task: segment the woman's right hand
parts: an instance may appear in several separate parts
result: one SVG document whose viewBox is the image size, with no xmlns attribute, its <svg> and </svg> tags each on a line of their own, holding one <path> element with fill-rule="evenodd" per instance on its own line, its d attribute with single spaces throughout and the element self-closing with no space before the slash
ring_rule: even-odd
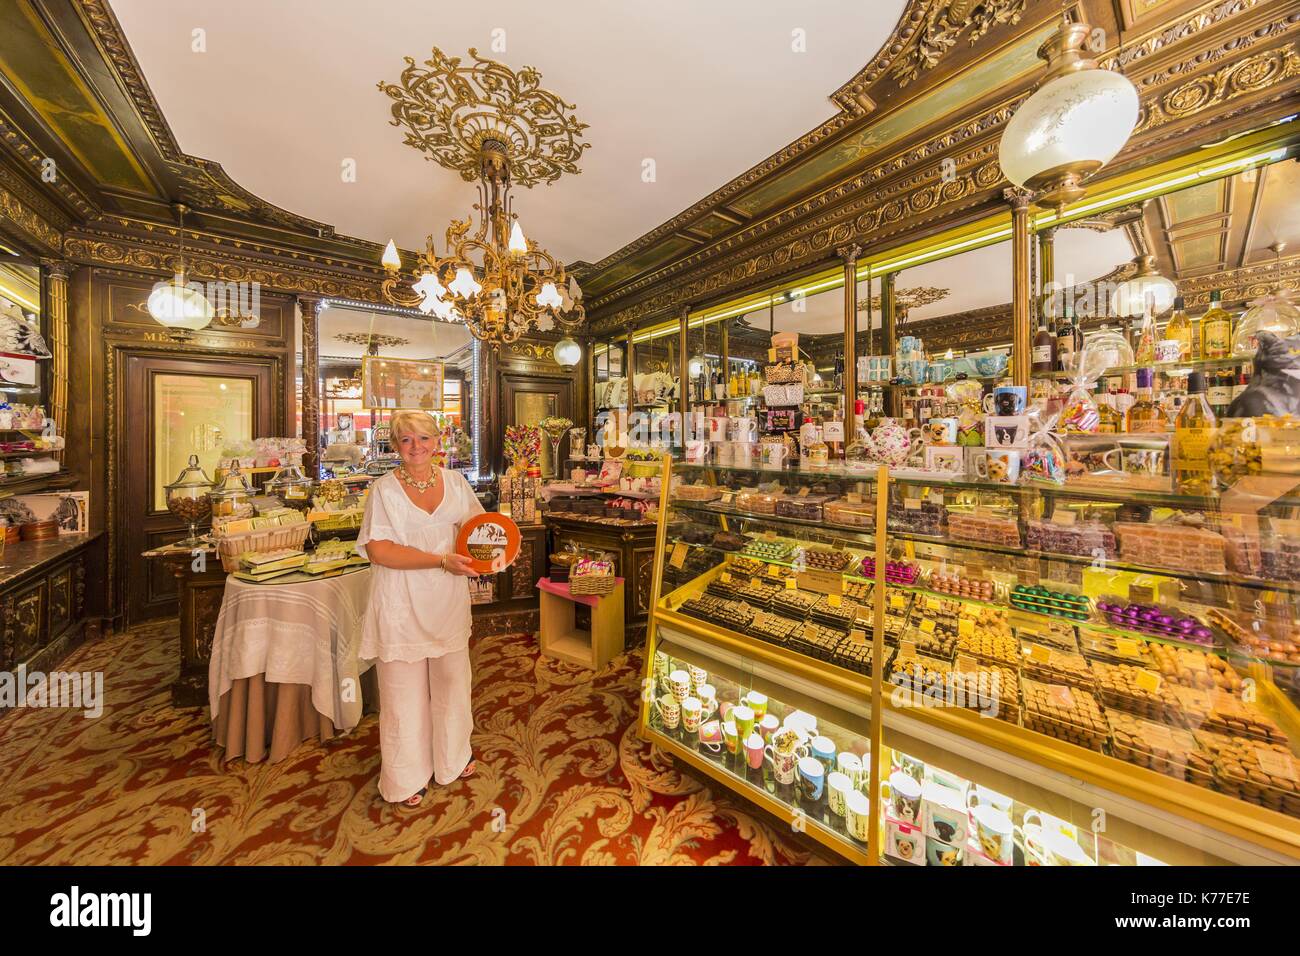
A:
<svg viewBox="0 0 1300 956">
<path fill-rule="evenodd" d="M 442 555 L 442 568 L 449 573 L 461 576 L 478 577 L 479 573 L 473 567 L 469 557 L 456 553 L 447 553 Z"/>
</svg>

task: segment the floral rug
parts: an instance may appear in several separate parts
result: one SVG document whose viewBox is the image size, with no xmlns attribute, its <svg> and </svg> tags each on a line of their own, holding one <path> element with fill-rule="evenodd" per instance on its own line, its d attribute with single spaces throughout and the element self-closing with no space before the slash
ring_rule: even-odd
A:
<svg viewBox="0 0 1300 956">
<path fill-rule="evenodd" d="M 103 671 L 106 703 L 98 720 L 70 710 L 18 709 L 0 717 L 0 864 L 488 864 L 537 865 L 820 864 L 835 862 L 742 799 L 684 773 L 636 736 L 634 725 L 641 664 L 639 649 L 618 658 L 596 675 L 537 655 L 535 638 L 518 634 L 486 637 L 474 643 L 477 776 L 446 787 L 432 787 L 421 810 L 404 814 L 383 803 L 375 787 L 379 763 L 377 716 L 368 715 L 352 733 L 323 744 L 306 742 L 277 764 L 220 763 L 204 710 L 173 708 L 167 688 L 175 674 L 177 632 L 175 621 L 146 626 L 83 647 L 61 666 L 63 670 Z"/>
</svg>

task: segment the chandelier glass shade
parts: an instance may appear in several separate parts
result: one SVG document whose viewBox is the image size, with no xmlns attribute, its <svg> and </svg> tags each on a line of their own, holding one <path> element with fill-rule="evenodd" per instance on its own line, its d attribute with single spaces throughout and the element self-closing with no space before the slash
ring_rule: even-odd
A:
<svg viewBox="0 0 1300 956">
<path fill-rule="evenodd" d="M 1276 242 L 1269 248 L 1274 252 L 1277 271 L 1277 282 L 1272 292 L 1249 302 L 1249 307 L 1236 323 L 1232 345 L 1232 355 L 1252 355 L 1257 351 L 1259 333 L 1269 332 L 1280 338 L 1287 338 L 1300 334 L 1300 311 L 1292 301 L 1282 281 L 1280 256 L 1287 246 L 1285 242 Z"/>
<path fill-rule="evenodd" d="M 1015 185 L 1040 192 L 1039 202 L 1059 208 L 1084 196 L 1083 181 L 1103 167 L 1122 149 L 1137 125 L 1140 101 L 1134 85 L 1122 74 L 1101 68 L 1084 51 L 1092 29 L 1087 24 L 1064 22 L 1056 35 L 1044 43 L 1038 54 L 1050 64 L 1044 82 L 1018 109 L 1006 126 L 999 147 L 999 160 L 1004 174 Z"/>
<path fill-rule="evenodd" d="M 184 204 L 176 203 L 174 208 L 178 215 L 179 229 L 179 263 L 176 274 L 169 280 L 161 281 L 154 285 L 145 307 L 152 318 L 173 333 L 174 338 L 183 339 L 192 332 L 201 330 L 211 324 L 217 313 L 199 285 L 187 283 L 185 272 L 185 247 L 184 216 L 188 209 Z"/>
<path fill-rule="evenodd" d="M 554 346 L 554 354 L 556 362 L 560 365 L 567 368 L 577 367 L 582 358 L 582 349 L 580 344 L 566 336 Z"/>
<path fill-rule="evenodd" d="M 1153 255 L 1143 255 L 1135 260 L 1138 270 L 1135 276 L 1121 283 L 1116 287 L 1112 301 L 1112 311 L 1117 315 L 1123 317 L 1142 315 L 1149 309 L 1152 316 L 1161 314 L 1171 308 L 1178 293 L 1174 283 L 1157 272 Z"/>
<path fill-rule="evenodd" d="M 400 255 L 391 240 L 381 260 L 387 274 L 381 290 L 389 303 L 420 310 L 446 321 L 463 322 L 475 338 L 494 347 L 514 341 L 531 330 L 557 325 L 570 332 L 586 322 L 581 291 L 562 263 L 527 237 L 512 209 L 511 185 L 530 186 L 579 171 L 575 161 L 589 144 L 577 142 L 585 125 L 571 115 L 572 105 L 538 86 L 540 75 L 528 66 L 517 72 L 470 49 L 475 62 L 467 65 L 435 48 L 429 60 L 417 65 L 410 57 L 398 83 L 380 83 L 378 87 L 392 99 L 392 124 L 406 129 L 406 143 L 478 187 L 477 217 L 453 220 L 446 229 L 443 255 L 437 253 L 431 234 L 409 273 L 403 272 Z"/>
</svg>

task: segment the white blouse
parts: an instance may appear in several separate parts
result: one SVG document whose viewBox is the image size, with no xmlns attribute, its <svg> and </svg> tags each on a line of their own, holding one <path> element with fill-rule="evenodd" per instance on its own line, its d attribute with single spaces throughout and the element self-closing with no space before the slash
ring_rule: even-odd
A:
<svg viewBox="0 0 1300 956">
<path fill-rule="evenodd" d="M 369 602 L 358 655 L 364 660 L 413 662 L 467 649 L 471 629 L 471 606 L 468 578 L 439 569 L 400 570 L 372 564 Z M 365 545 L 372 540 L 385 540 L 437 554 L 453 552 L 460 525 L 484 510 L 463 474 L 441 468 L 444 490 L 442 501 L 430 515 L 410 500 L 394 472 L 372 481 L 356 551 L 367 557 Z"/>
</svg>

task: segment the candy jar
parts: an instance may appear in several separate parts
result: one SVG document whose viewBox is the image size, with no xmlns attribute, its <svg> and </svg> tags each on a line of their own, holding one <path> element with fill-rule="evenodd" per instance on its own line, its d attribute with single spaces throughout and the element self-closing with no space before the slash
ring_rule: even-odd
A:
<svg viewBox="0 0 1300 956">
<path fill-rule="evenodd" d="M 218 517 L 237 517 L 251 515 L 254 509 L 251 502 L 254 492 L 247 479 L 240 470 L 237 460 L 232 460 L 230 468 L 212 492 L 212 513 Z"/>
<path fill-rule="evenodd" d="M 213 483 L 200 467 L 198 455 L 190 455 L 187 466 L 173 482 L 164 486 L 168 511 L 188 524 L 189 537 L 177 544 L 187 547 L 193 547 L 203 543 L 197 529 L 198 524 L 210 517 L 212 510 L 211 495 Z"/>
<path fill-rule="evenodd" d="M 300 456 L 295 456 L 292 461 L 278 470 L 273 478 L 265 484 L 266 489 L 269 493 L 278 496 L 286 505 L 303 510 L 309 510 L 314 482 L 302 472 Z"/>
</svg>

